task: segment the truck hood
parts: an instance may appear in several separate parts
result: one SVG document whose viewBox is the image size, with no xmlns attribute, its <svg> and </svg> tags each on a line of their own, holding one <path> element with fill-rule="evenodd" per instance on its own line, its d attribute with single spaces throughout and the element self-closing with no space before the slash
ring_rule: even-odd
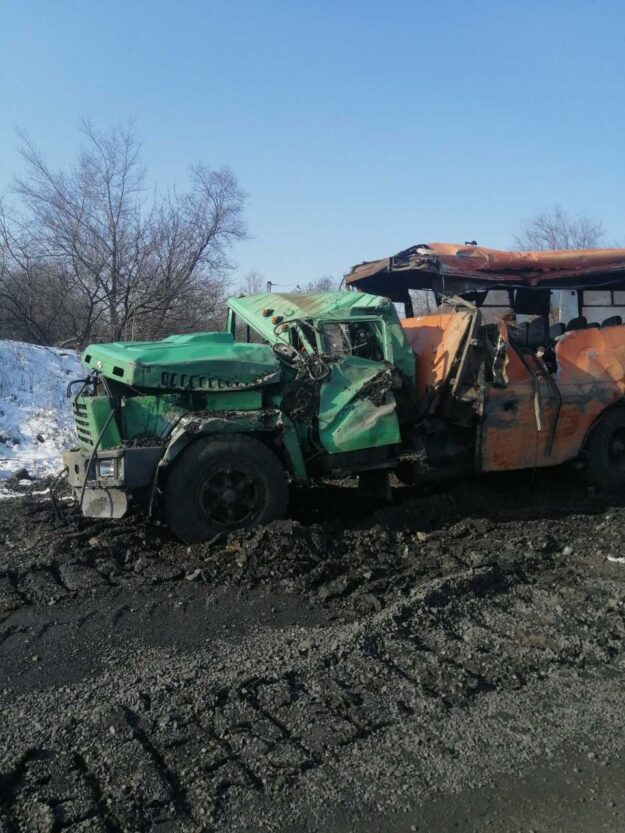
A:
<svg viewBox="0 0 625 833">
<path fill-rule="evenodd" d="M 138 388 L 181 390 L 197 389 L 206 390 L 237 390 L 256 387 L 279 381 L 281 376 L 280 366 L 270 346 L 262 344 L 235 343 L 231 333 L 219 332 L 170 336 L 157 342 L 119 342 L 107 344 L 93 344 L 86 348 L 80 360 L 85 368 L 101 372 L 104 376 Z"/>
</svg>

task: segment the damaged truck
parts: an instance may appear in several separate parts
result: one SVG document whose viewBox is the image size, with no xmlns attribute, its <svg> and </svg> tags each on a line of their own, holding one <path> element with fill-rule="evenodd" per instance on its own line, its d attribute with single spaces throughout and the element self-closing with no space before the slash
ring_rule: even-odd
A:
<svg viewBox="0 0 625 833">
<path fill-rule="evenodd" d="M 316 478 L 357 474 L 364 492 L 387 497 L 391 472 L 405 483 L 428 483 L 483 473 L 575 463 L 599 489 L 625 487 L 625 330 L 620 313 L 625 311 L 625 249 L 570 252 L 508 253 L 470 245 L 430 244 L 415 246 L 395 256 L 354 267 L 346 277 L 347 291 L 319 293 L 270 293 L 229 299 L 226 331 L 172 336 L 158 342 L 92 344 L 81 355 L 86 377 L 70 385 L 79 447 L 63 453 L 66 474 L 82 513 L 90 517 L 120 518 L 134 502 L 146 513 L 162 517 L 177 536 L 190 543 L 270 521 L 287 513 L 290 483 L 304 484 Z M 416 317 L 412 308 L 415 292 L 427 293 L 432 309 Z M 553 321 L 557 304 L 574 312 L 568 321 Z"/>
</svg>

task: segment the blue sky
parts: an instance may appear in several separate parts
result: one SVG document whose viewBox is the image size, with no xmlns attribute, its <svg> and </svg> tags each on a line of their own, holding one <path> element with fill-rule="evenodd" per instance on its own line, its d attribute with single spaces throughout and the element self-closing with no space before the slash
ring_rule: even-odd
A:
<svg viewBox="0 0 625 833">
<path fill-rule="evenodd" d="M 555 203 L 603 220 L 609 241 L 625 238 L 625 1 L 462 2 L 250 0 L 150 0 L 54 0 L 1 0 L 0 5 L 0 190 L 5 190 L 21 164 L 16 152 L 15 127 L 25 128 L 53 165 L 64 165 L 73 157 L 80 140 L 77 123 L 85 116 L 101 127 L 133 118 L 153 182 L 184 185 L 188 163 L 229 164 L 249 195 L 247 220 L 252 238 L 236 250 L 239 274 L 255 268 L 284 288 L 327 274 L 340 276 L 353 262 L 385 256 L 416 242 L 477 240 L 482 245 L 507 247 L 523 218 Z"/>
</svg>

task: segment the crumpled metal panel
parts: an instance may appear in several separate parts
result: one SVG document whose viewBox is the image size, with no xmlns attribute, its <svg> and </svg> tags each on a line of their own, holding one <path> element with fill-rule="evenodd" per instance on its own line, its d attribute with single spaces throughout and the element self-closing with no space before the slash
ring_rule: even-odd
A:
<svg viewBox="0 0 625 833">
<path fill-rule="evenodd" d="M 540 405 L 542 430 L 538 430 L 535 416 L 534 391 L 530 374 L 512 347 L 508 347 L 507 375 L 510 383 L 504 388 L 489 388 L 481 426 L 481 471 L 499 471 L 555 465 L 578 458 L 590 430 L 606 408 L 622 400 L 625 395 L 625 325 L 602 329 L 592 328 L 567 332 L 558 340 L 555 349 L 558 371 L 553 378 L 561 394 L 561 404 L 553 437 L 553 448 L 549 451 L 550 431 L 557 412 L 557 403 L 544 379 L 539 378 Z M 501 331 L 505 337 L 505 324 Z"/>
<path fill-rule="evenodd" d="M 81 358 L 82 365 L 89 370 L 97 370 L 109 378 L 135 387 L 155 389 L 177 390 L 235 391 L 280 382 L 280 365 L 269 345 L 234 343 L 232 334 L 225 332 L 215 332 L 172 336 L 156 342 L 123 342 L 107 344 L 93 344 L 87 347 Z"/>
<path fill-rule="evenodd" d="M 330 453 L 347 452 L 399 443 L 401 439 L 395 401 L 390 389 L 392 379 L 390 371 L 379 363 L 346 354 L 333 363 L 331 375 L 323 381 L 320 390 L 319 417 L 319 436 L 322 446 Z"/>
<path fill-rule="evenodd" d="M 265 293 L 228 299 L 228 306 L 245 322 L 250 325 L 271 344 L 286 340 L 280 329 L 281 323 L 306 320 L 344 320 L 378 310 L 382 314 L 389 305 L 387 300 L 377 295 L 356 294 L 343 291 L 315 293 Z"/>
<path fill-rule="evenodd" d="M 416 378 L 415 387 L 417 395 L 422 399 L 425 395 L 427 390 L 431 390 L 446 380 L 455 360 L 472 318 L 471 313 L 463 311 L 452 313 L 441 313 L 404 319 L 402 326 L 415 357 Z"/>
<path fill-rule="evenodd" d="M 384 259 L 364 263 L 354 266 L 345 277 L 346 284 L 365 292 L 377 293 L 398 301 L 404 300 L 408 289 L 440 288 L 442 280 L 449 279 L 455 291 L 491 287 L 495 285 L 517 287 L 574 287 L 586 283 L 591 284 L 625 282 L 625 249 L 603 249 L 517 252 L 497 250 L 478 246 L 444 243 L 431 243 L 417 245 Z"/>
</svg>

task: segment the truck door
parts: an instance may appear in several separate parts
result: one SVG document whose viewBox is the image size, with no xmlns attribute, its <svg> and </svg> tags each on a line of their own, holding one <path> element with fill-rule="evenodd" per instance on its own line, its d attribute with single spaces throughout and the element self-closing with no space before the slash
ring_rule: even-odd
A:
<svg viewBox="0 0 625 833">
<path fill-rule="evenodd" d="M 326 451 L 332 453 L 354 451 L 399 443 L 401 439 L 395 399 L 391 388 L 393 380 L 392 369 L 384 360 L 392 361 L 393 357 L 387 354 L 390 347 L 385 336 L 383 321 L 319 322 L 319 351 L 332 359 L 329 364 L 331 373 L 321 382 L 318 419 L 319 440 Z"/>
<path fill-rule="evenodd" d="M 510 341 L 507 326 L 502 322 L 500 331 L 503 359 L 499 385 L 488 384 L 480 430 L 477 465 L 480 471 L 494 471 L 515 470 L 551 464 L 550 456 L 558 417 L 560 402 L 559 392 L 555 381 L 541 360 L 531 351 L 518 351 Z"/>
</svg>

